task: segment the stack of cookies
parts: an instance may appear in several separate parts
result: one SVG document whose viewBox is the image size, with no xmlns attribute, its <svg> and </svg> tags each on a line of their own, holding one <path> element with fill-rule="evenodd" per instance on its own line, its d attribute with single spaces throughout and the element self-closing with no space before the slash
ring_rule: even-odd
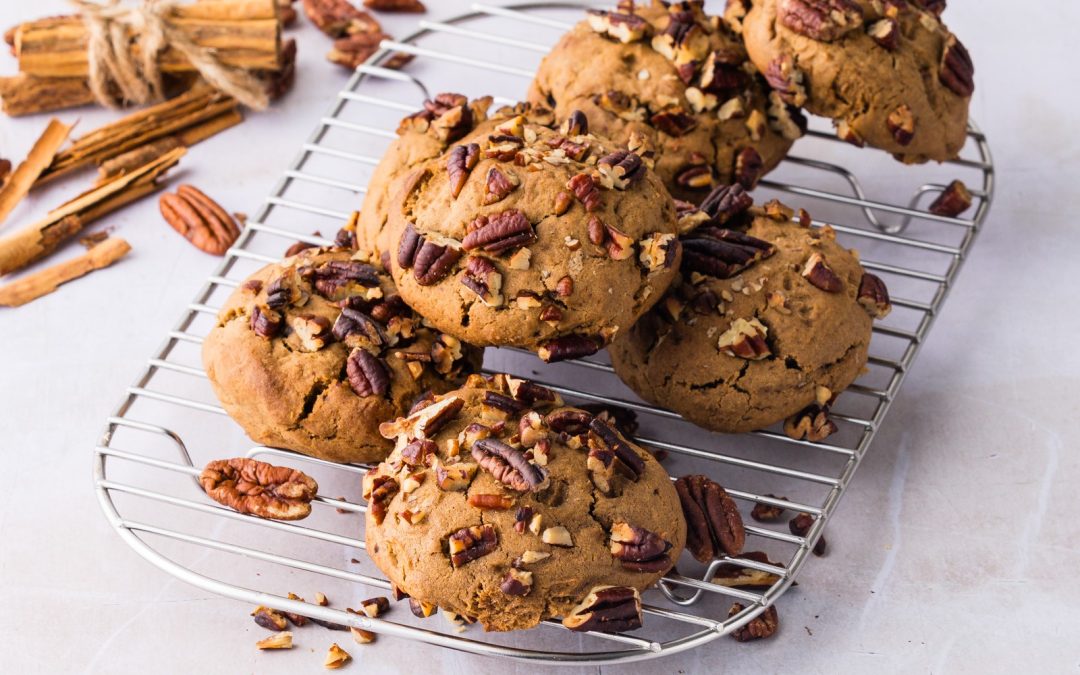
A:
<svg viewBox="0 0 1080 675">
<path fill-rule="evenodd" d="M 569 407 L 554 391 L 507 375 L 479 375 L 483 346 L 516 347 L 534 352 L 545 362 L 584 357 L 607 348 L 616 373 L 638 395 L 712 431 L 743 432 L 782 423 L 790 436 L 818 442 L 834 431 L 828 407 L 865 367 L 873 322 L 891 310 L 886 286 L 805 211 L 774 201 L 756 205 L 749 193 L 806 130 L 807 113 L 831 118 L 841 139 L 885 150 L 906 163 L 954 158 L 964 142 L 973 68 L 967 52 L 940 20 L 944 0 L 729 0 L 724 16 L 708 16 L 701 1 L 619 5 L 614 11 L 589 11 L 541 63 L 524 103 L 492 110 L 492 99 L 440 93 L 403 122 L 374 175 L 359 214 L 338 234 L 336 247 L 304 249 L 252 275 L 229 300 L 204 346 L 205 367 L 224 407 L 256 441 L 337 462 L 377 462 L 364 479 L 367 549 L 375 563 L 417 607 L 439 607 L 497 630 L 523 629 L 555 616 L 573 630 L 623 631 L 641 626 L 641 593 L 675 565 L 685 545 L 699 561 L 742 552 L 742 518 L 722 487 L 700 475 L 674 482 L 613 414 Z"/>
</svg>

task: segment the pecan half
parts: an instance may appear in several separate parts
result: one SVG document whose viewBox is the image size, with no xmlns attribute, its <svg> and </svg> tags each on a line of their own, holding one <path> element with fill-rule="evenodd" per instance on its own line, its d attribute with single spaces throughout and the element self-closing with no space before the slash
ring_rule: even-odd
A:
<svg viewBox="0 0 1080 675">
<path fill-rule="evenodd" d="M 796 106 L 802 106 L 806 101 L 807 95 L 804 83 L 804 73 L 796 67 L 792 56 L 785 53 L 773 60 L 768 64 L 764 75 L 768 83 L 777 93 L 785 103 Z"/>
<path fill-rule="evenodd" d="M 961 180 L 953 180 L 939 196 L 929 205 L 929 211 L 934 214 L 949 217 L 957 217 L 972 206 L 973 201 L 972 196 L 966 185 Z"/>
<path fill-rule="evenodd" d="M 575 334 L 560 337 L 541 345 L 537 351 L 538 356 L 547 363 L 555 362 L 592 355 L 599 351 L 604 345 L 604 341 L 600 338 Z"/>
<path fill-rule="evenodd" d="M 622 43 L 629 43 L 641 40 L 648 34 L 650 26 L 644 19 L 634 14 L 599 10 L 588 10 L 587 17 L 589 25 L 595 32 L 612 38 Z"/>
<path fill-rule="evenodd" d="M 674 107 L 653 114 L 649 122 L 656 128 L 672 137 L 680 137 L 692 131 L 698 124 L 697 119 L 680 108 Z"/>
<path fill-rule="evenodd" d="M 690 271 L 722 279 L 727 279 L 733 277 L 749 268 L 758 262 L 773 255 L 777 249 L 772 244 L 738 231 L 708 226 L 696 230 L 682 239 L 683 255 L 681 268 L 685 271 Z"/>
<path fill-rule="evenodd" d="M 497 167 L 491 167 L 488 172 L 485 182 L 485 193 L 481 204 L 489 205 L 502 200 L 508 195 L 517 187 L 518 180 L 512 173 L 509 177 L 505 174 Z"/>
<path fill-rule="evenodd" d="M 734 174 L 736 181 L 748 189 L 753 189 L 764 174 L 765 170 L 764 161 L 758 151 L 753 146 L 747 146 L 740 151 L 736 158 Z"/>
<path fill-rule="evenodd" d="M 746 212 L 753 204 L 753 199 L 739 182 L 729 185 L 720 185 L 713 189 L 702 201 L 699 207 L 700 211 L 708 215 L 710 219 L 709 224 L 723 225 L 734 218 Z"/>
<path fill-rule="evenodd" d="M 594 212 L 599 206 L 601 197 L 598 185 L 590 175 L 583 173 L 574 176 L 569 180 L 566 186 L 583 205 L 586 212 Z"/>
<path fill-rule="evenodd" d="M 891 303 L 887 288 L 884 282 L 878 276 L 868 273 L 864 273 L 861 279 L 858 295 L 858 302 L 872 318 L 880 319 L 886 317 L 891 311 Z"/>
<path fill-rule="evenodd" d="M 765 611 L 745 625 L 731 633 L 732 637 L 739 642 L 744 642 L 771 637 L 776 631 L 778 627 L 778 617 L 775 605 L 770 605 Z M 740 603 L 734 603 L 729 611 L 729 617 L 734 616 L 746 608 Z"/>
<path fill-rule="evenodd" d="M 863 17 L 861 8 L 850 0 L 780 0 L 778 7 L 778 17 L 781 24 L 795 32 L 818 41 L 831 42 L 862 25 Z"/>
<path fill-rule="evenodd" d="M 446 277 L 462 255 L 461 249 L 448 244 L 440 245 L 430 241 L 417 232 L 413 224 L 409 222 L 399 241 L 397 261 L 402 269 L 413 269 L 414 277 L 419 285 L 432 285 Z"/>
<path fill-rule="evenodd" d="M 703 475 L 690 475 L 676 480 L 675 485 L 687 522 L 687 548 L 698 562 L 706 562 L 722 554 L 736 556 L 741 553 L 745 542 L 745 530 L 741 516 L 734 501 L 720 485 Z"/>
<path fill-rule="evenodd" d="M 562 623 L 566 628 L 576 631 L 619 632 L 632 630 L 642 627 L 642 614 L 640 594 L 636 588 L 609 586 L 597 586 L 592 589 L 582 602 L 573 608 L 568 615 L 563 618 Z"/>
<path fill-rule="evenodd" d="M 449 556 L 454 567 L 459 567 L 467 563 L 489 554 L 498 547 L 498 535 L 494 527 L 489 524 L 480 525 L 463 528 L 450 535 L 448 542 Z"/>
<path fill-rule="evenodd" d="M 836 130 L 838 138 L 850 144 L 860 148 L 865 147 L 865 140 L 858 134 L 847 120 L 839 120 L 836 125 Z"/>
<path fill-rule="evenodd" d="M 624 190 L 637 179 L 645 175 L 645 171 L 641 158 L 634 153 L 624 150 L 619 150 L 600 158 L 597 162 L 597 166 L 600 176 L 600 182 L 603 187 Z"/>
<path fill-rule="evenodd" d="M 904 146 L 908 145 L 913 140 L 915 131 L 915 120 L 914 115 L 910 107 L 904 104 L 889 114 L 886 120 L 886 125 L 895 140 L 899 145 Z"/>
<path fill-rule="evenodd" d="M 889 51 L 895 51 L 899 45 L 900 31 L 899 22 L 893 18 L 886 17 L 879 20 L 870 25 L 867 30 L 868 35 L 873 39 L 875 43 Z"/>
<path fill-rule="evenodd" d="M 199 482 L 207 495 L 219 503 L 242 513 L 278 520 L 298 520 L 307 517 L 311 511 L 311 502 L 317 494 L 318 486 L 315 480 L 300 471 L 285 467 L 279 467 L 252 459 L 235 458 L 227 460 L 216 460 L 208 463 L 200 474 Z"/>
<path fill-rule="evenodd" d="M 489 216 L 480 216 L 469 225 L 470 230 L 462 242 L 462 248 L 468 252 L 480 248 L 490 253 L 497 253 L 526 245 L 536 240 L 536 234 L 532 225 L 524 213 L 515 208 Z"/>
<path fill-rule="evenodd" d="M 762 360 L 771 355 L 771 350 L 766 341 L 768 328 L 755 318 L 747 319 L 738 318 L 732 323 L 729 329 L 720 335 L 718 342 L 718 347 L 721 352 L 731 356 L 751 360 Z"/>
<path fill-rule="evenodd" d="M 188 184 L 182 184 L 177 189 L 176 194 L 165 193 L 159 199 L 160 212 L 168 224 L 200 250 L 215 255 L 223 255 L 240 235 L 240 228 L 233 217 L 214 201 L 198 189 Z"/>
<path fill-rule="evenodd" d="M 524 492 L 536 492 L 544 489 L 549 484 L 547 472 L 542 468 L 530 463 L 523 451 L 493 438 L 479 439 L 472 445 L 471 452 L 473 459 L 499 482 L 513 490 Z"/>
<path fill-rule="evenodd" d="M 518 596 L 527 596 L 533 587 L 533 573 L 528 571 L 511 568 L 504 577 L 500 585 L 500 590 L 507 595 Z"/>
<path fill-rule="evenodd" d="M 811 253 L 800 274 L 814 286 L 829 293 L 836 293 L 843 290 L 843 282 L 828 265 L 824 257 L 819 252 Z"/>
<path fill-rule="evenodd" d="M 828 416 L 829 409 L 827 405 L 821 406 L 815 403 L 808 406 L 785 420 L 783 427 L 785 434 L 796 441 L 804 439 L 813 442 L 820 442 L 838 430 L 836 425 Z"/>
<path fill-rule="evenodd" d="M 560 128 L 560 132 L 566 136 L 574 136 L 589 134 L 589 125 L 587 116 L 580 110 L 573 110 L 563 122 Z"/>
<path fill-rule="evenodd" d="M 653 573 L 667 571 L 674 564 L 667 554 L 673 545 L 657 533 L 623 522 L 617 522 L 612 525 L 610 533 L 610 549 L 613 556 L 620 560 L 623 567 L 632 571 Z"/>
<path fill-rule="evenodd" d="M 446 165 L 452 196 L 456 198 L 464 186 L 471 171 L 478 162 L 480 150 L 479 145 L 475 143 L 471 143 L 461 146 L 456 146 L 447 154 Z"/>
<path fill-rule="evenodd" d="M 352 390 L 359 396 L 364 397 L 385 395 L 389 389 L 390 383 L 390 375 L 384 363 L 380 359 L 364 349 L 359 347 L 354 349 L 347 359 L 346 366 L 347 379 Z"/>
<path fill-rule="evenodd" d="M 266 305 L 260 305 L 258 304 L 253 307 L 250 322 L 250 327 L 255 333 L 261 337 L 269 339 L 274 337 L 281 332 L 284 325 L 284 319 L 280 313 Z"/>
</svg>

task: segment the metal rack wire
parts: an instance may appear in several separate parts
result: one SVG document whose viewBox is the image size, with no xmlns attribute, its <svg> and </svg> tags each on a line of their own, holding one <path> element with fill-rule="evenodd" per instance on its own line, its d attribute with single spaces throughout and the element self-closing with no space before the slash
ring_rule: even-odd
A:
<svg viewBox="0 0 1080 675">
<path fill-rule="evenodd" d="M 427 22 L 401 42 L 390 42 L 351 78 L 215 274 L 209 278 L 110 418 L 95 452 L 94 477 L 100 505 L 120 536 L 143 558 L 184 581 L 225 596 L 380 633 L 479 654 L 553 663 L 604 664 L 648 659 L 702 645 L 747 624 L 791 587 L 875 436 L 948 293 L 991 205 L 995 175 L 986 137 L 971 124 L 963 157 L 938 167 L 903 167 L 881 153 L 848 147 L 827 130 L 814 128 L 758 190 L 758 199 L 776 195 L 815 214 L 814 227 L 830 222 L 847 245 L 858 245 L 864 265 L 888 280 L 896 310 L 875 329 L 868 372 L 839 399 L 833 416 L 841 430 L 822 444 L 793 440 L 774 429 L 727 437 L 694 428 L 671 412 L 643 404 L 619 383 L 602 356 L 542 368 L 534 356 L 507 350 L 488 350 L 485 367 L 526 376 L 552 387 L 572 401 L 615 403 L 638 411 L 642 424 L 640 443 L 667 454 L 666 466 L 673 475 L 702 471 L 721 482 L 745 510 L 757 501 L 812 515 L 815 522 L 804 537 L 748 520 L 748 548 L 762 548 L 776 564 L 726 557 L 700 567 L 684 558 L 657 590 L 645 594 L 645 627 L 630 634 L 570 634 L 555 620 L 526 633 L 493 636 L 450 623 L 415 619 L 400 606 L 380 620 L 287 599 L 285 584 L 337 584 L 351 597 L 390 586 L 363 554 L 362 505 L 336 494 L 358 495 L 364 465 L 339 465 L 249 443 L 215 400 L 199 364 L 198 349 L 224 297 L 257 267 L 276 260 L 291 242 L 329 243 L 311 230 L 319 224 L 333 232 L 359 204 L 366 178 L 402 114 L 414 111 L 430 93 L 426 83 L 472 95 L 497 93 L 496 103 L 519 100 L 541 55 L 580 15 L 581 5 L 532 3 L 503 7 L 474 5 L 472 12 L 441 23 Z M 314 474 L 323 488 L 314 514 L 302 524 L 266 521 L 232 512 L 207 500 L 195 479 L 206 460 L 246 453 Z M 965 179 L 975 199 L 971 218 L 949 218 L 927 213 L 926 204 L 953 178 Z M 775 574 L 767 588 L 732 588 L 713 581 L 716 574 L 731 566 Z M 380 67 L 396 51 L 416 58 L 403 72 Z M 732 601 L 746 607 L 728 617 Z"/>
</svg>

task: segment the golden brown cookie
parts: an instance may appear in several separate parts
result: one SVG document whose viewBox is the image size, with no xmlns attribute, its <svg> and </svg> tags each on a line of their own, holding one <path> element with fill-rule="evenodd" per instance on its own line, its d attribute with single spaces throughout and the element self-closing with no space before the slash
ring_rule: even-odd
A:
<svg viewBox="0 0 1080 675">
<path fill-rule="evenodd" d="M 640 157 L 588 132 L 589 119 L 577 112 L 557 128 L 549 111 L 522 105 L 512 115 L 503 110 L 495 115 L 503 121 L 492 127 L 484 126 L 462 139 L 442 157 L 423 163 L 405 179 L 389 212 L 388 231 L 394 244 L 391 270 L 403 299 L 440 330 L 476 345 L 517 346 L 537 351 L 542 359 L 552 361 L 592 354 L 629 326 L 661 296 L 676 274 L 679 257 L 674 204 L 658 177 L 643 164 Z"/>
<path fill-rule="evenodd" d="M 565 407 L 556 393 L 529 382 L 502 375 L 490 377 L 472 376 L 464 388 L 435 398 L 407 417 L 382 425 L 383 434 L 397 441 L 392 455 L 364 478 L 364 497 L 368 502 L 365 539 L 368 553 L 393 584 L 414 599 L 481 622 L 486 630 L 526 629 L 549 617 L 564 616 L 564 624 L 576 630 L 625 630 L 640 626 L 640 591 L 652 586 L 677 560 L 686 541 L 686 526 L 678 495 L 667 473 L 651 455 L 625 439 L 613 426 L 583 410 Z M 594 592 L 619 601 L 618 623 L 606 623 L 586 612 Z"/>
<path fill-rule="evenodd" d="M 939 19 L 945 2 L 894 0 L 756 0 L 740 22 L 749 56 L 788 103 L 805 107 L 807 111 L 833 119 L 839 138 L 859 146 L 865 144 L 885 150 L 907 164 L 955 158 L 965 143 L 969 102 L 974 89 L 974 67 L 966 49 Z M 750 0 L 731 0 L 728 13 L 741 14 Z"/>
<path fill-rule="evenodd" d="M 456 141 L 476 128 L 486 120 L 492 97 L 483 97 L 470 101 L 461 94 L 443 93 L 423 102 L 423 109 L 402 119 L 397 130 L 397 137 L 385 151 L 368 182 L 356 232 L 356 247 L 367 253 L 372 260 L 378 260 L 385 248 L 380 245 L 380 236 L 385 227 L 388 207 L 396 180 L 424 161 L 437 157 Z"/>
<path fill-rule="evenodd" d="M 809 228 L 809 216 L 801 211 L 799 222 L 792 221 L 792 211 L 775 201 L 757 209 L 739 185 L 715 190 L 702 204 L 702 210 L 684 213 L 682 282 L 629 332 L 614 342 L 609 349 L 616 374 L 642 398 L 672 410 L 704 428 L 727 432 L 742 432 L 766 427 L 813 405 L 826 406 L 859 375 L 866 362 L 873 318 L 889 312 L 888 294 L 881 280 L 863 270 L 855 254 L 839 245 L 831 228 Z"/>
<path fill-rule="evenodd" d="M 742 43 L 719 18 L 705 15 L 701 2 L 676 2 L 667 7 L 656 1 L 651 7 L 636 7 L 631 3 L 621 3 L 618 11 L 591 10 L 587 18 L 567 33 L 542 62 L 530 90 L 529 101 L 551 105 L 561 117 L 578 108 L 587 114 L 595 131 L 644 155 L 675 197 L 697 201 L 715 185 L 739 181 L 749 188 L 780 162 L 806 126 L 800 112 L 770 94 L 770 88 L 748 59 Z"/>
<path fill-rule="evenodd" d="M 379 461 L 392 447 L 378 432 L 378 424 L 401 415 L 423 392 L 452 390 L 469 373 L 480 369 L 481 351 L 431 329 L 400 300 L 389 274 L 356 258 L 352 250 L 312 248 L 261 269 L 246 280 L 227 300 L 203 346 L 203 366 L 223 407 L 254 441 L 337 462 Z"/>
</svg>

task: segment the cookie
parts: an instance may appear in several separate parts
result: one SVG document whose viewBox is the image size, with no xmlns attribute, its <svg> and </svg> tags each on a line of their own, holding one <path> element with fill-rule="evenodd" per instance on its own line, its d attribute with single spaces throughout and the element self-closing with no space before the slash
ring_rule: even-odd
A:
<svg viewBox="0 0 1080 675">
<path fill-rule="evenodd" d="M 312 248 L 258 270 L 229 297 L 204 343 L 202 355 L 206 373 L 224 409 L 258 443 L 288 449 L 335 462 L 365 462 L 383 459 L 393 446 L 378 434 L 378 424 L 401 415 L 425 391 L 443 392 L 458 386 L 466 375 L 479 369 L 482 352 L 429 328 L 400 300 L 390 276 L 378 268 L 356 259 L 352 250 Z"/>
<path fill-rule="evenodd" d="M 464 388 L 437 397 L 406 417 L 381 426 L 384 435 L 397 441 L 392 455 L 364 477 L 367 552 L 391 582 L 414 600 L 478 621 L 488 630 L 502 631 L 529 628 L 550 617 L 562 616 L 567 627 L 583 630 L 621 630 L 640 626 L 640 591 L 652 586 L 676 562 L 686 542 L 686 526 L 678 495 L 667 473 L 650 454 L 633 444 L 601 418 L 565 405 L 554 391 L 507 375 L 472 376 Z M 596 595 L 619 599 L 621 624 L 602 625 L 586 611 Z"/>
<path fill-rule="evenodd" d="M 396 132 L 398 136 L 387 148 L 369 179 L 361 209 L 356 234 L 356 247 L 369 255 L 371 260 L 379 260 L 382 252 L 388 249 L 379 244 L 385 227 L 388 208 L 396 180 L 424 161 L 440 156 L 452 144 L 484 122 L 492 99 L 488 96 L 469 101 L 463 94 L 443 93 L 423 102 L 423 109 L 402 119 Z"/>
<path fill-rule="evenodd" d="M 571 114 L 559 128 L 549 110 L 522 104 L 514 110 L 495 113 L 503 121 L 465 136 L 444 156 L 421 164 L 404 181 L 389 212 L 388 229 L 395 247 L 390 268 L 403 299 L 439 330 L 475 345 L 515 346 L 535 351 L 547 362 L 593 354 L 628 327 L 661 296 L 675 276 L 679 258 L 674 203 L 657 176 L 645 166 L 639 156 L 589 133 L 589 120 L 580 113 Z"/>
<path fill-rule="evenodd" d="M 719 18 L 705 15 L 701 2 L 676 2 L 667 7 L 656 1 L 651 7 L 636 7 L 631 3 L 621 3 L 618 11 L 589 10 L 588 18 L 569 31 L 543 60 L 530 89 L 529 100 L 551 106 L 560 117 L 577 108 L 588 114 L 593 130 L 644 155 L 675 197 L 697 202 L 715 185 L 739 181 L 749 188 L 783 159 L 793 143 L 805 130 L 805 118 L 774 94 L 749 60 L 740 39 Z"/>
<path fill-rule="evenodd" d="M 775 201 L 757 209 L 739 185 L 718 189 L 697 209 L 684 213 L 682 282 L 652 311 L 608 349 L 617 375 L 642 398 L 672 410 L 704 428 L 726 432 L 740 432 L 763 428 L 815 405 L 826 410 L 833 397 L 853 382 L 865 366 L 873 319 L 889 313 L 888 293 L 880 279 L 863 271 L 855 253 L 838 245 L 831 227 L 809 228 L 810 217 L 801 211 L 798 223 L 792 221 L 792 211 Z"/>
<path fill-rule="evenodd" d="M 974 67 L 966 49 L 939 19 L 945 3 L 922 0 L 755 0 L 742 21 L 742 30 L 749 56 L 786 101 L 833 120 L 840 138 L 856 145 L 868 145 L 887 151 L 906 164 L 955 158 L 965 144 L 969 102 L 974 89 Z M 734 12 L 749 5 L 749 0 L 733 0 Z"/>
</svg>

